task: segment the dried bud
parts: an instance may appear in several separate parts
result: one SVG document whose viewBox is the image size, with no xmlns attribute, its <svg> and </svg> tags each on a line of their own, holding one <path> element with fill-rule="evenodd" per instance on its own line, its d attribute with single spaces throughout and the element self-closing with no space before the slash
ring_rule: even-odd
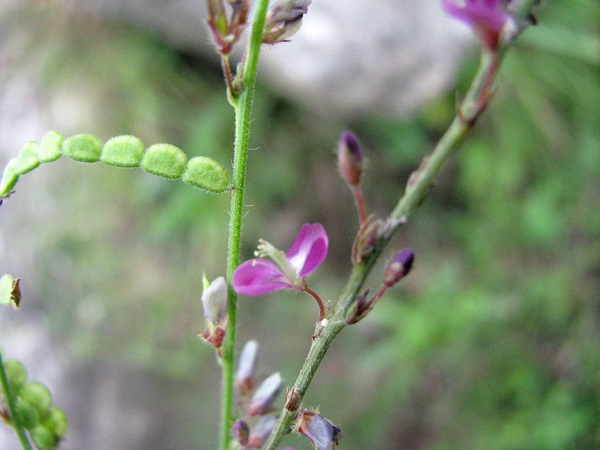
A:
<svg viewBox="0 0 600 450">
<path fill-rule="evenodd" d="M 363 157 L 360 144 L 356 136 L 351 131 L 344 131 L 341 136 L 338 145 L 338 167 L 346 183 L 351 187 L 355 187 L 359 185 L 362 172 Z"/>
<path fill-rule="evenodd" d="M 204 290 L 201 298 L 203 305 L 205 318 L 215 326 L 219 326 L 223 327 L 227 321 L 227 287 L 224 277 L 217 277 L 210 285 L 204 274 Z"/>
<path fill-rule="evenodd" d="M 278 372 L 273 374 L 265 379 L 254 394 L 248 405 L 248 413 L 250 416 L 266 414 L 268 412 L 272 410 L 272 406 L 276 398 L 280 392 L 283 386 L 283 380 Z"/>
<path fill-rule="evenodd" d="M 256 364 L 259 346 L 256 340 L 251 340 L 246 343 L 239 357 L 238 370 L 237 369 L 235 380 L 236 386 L 240 394 L 245 395 L 251 390 L 254 385 Z"/>
<path fill-rule="evenodd" d="M 384 286 L 391 287 L 408 274 L 412 267 L 414 260 L 414 252 L 409 248 L 405 248 L 396 253 L 388 265 L 384 274 L 383 280 Z"/>
<path fill-rule="evenodd" d="M 272 415 L 261 417 L 257 422 L 252 428 L 249 439 L 247 445 L 248 448 L 261 448 L 264 444 L 274 429 L 277 422 L 277 418 Z"/>
<path fill-rule="evenodd" d="M 250 429 L 248 425 L 245 421 L 241 420 L 237 420 L 232 427 L 232 434 L 237 441 L 242 445 L 247 445 L 249 441 Z"/>
<path fill-rule="evenodd" d="M 285 399 L 284 406 L 286 410 L 292 412 L 296 411 L 300 407 L 301 401 L 301 397 L 297 389 L 293 387 L 287 391 Z"/>
<path fill-rule="evenodd" d="M 360 227 L 352 247 L 352 260 L 353 264 L 358 264 L 362 261 L 364 257 L 368 256 L 374 249 L 378 239 L 384 229 L 384 222 L 380 219 L 374 219 L 373 217 L 369 217 L 364 224 Z"/>
<path fill-rule="evenodd" d="M 284 42 L 294 35 L 300 28 L 304 14 L 306 14 L 308 6 L 311 4 L 311 0 L 280 0 L 269 8 L 266 18 L 262 42 L 266 44 L 275 44 L 279 42 Z"/>
<path fill-rule="evenodd" d="M 295 431 L 307 437 L 311 442 L 316 450 L 331 450 L 337 445 L 341 435 L 341 429 L 315 411 L 305 410 L 300 413 L 296 426 Z"/>
<path fill-rule="evenodd" d="M 367 301 L 367 297 L 370 292 L 367 290 L 357 298 L 352 311 L 346 322 L 349 325 L 357 323 L 361 320 L 369 313 L 372 308 L 373 304 L 371 301 Z"/>
</svg>

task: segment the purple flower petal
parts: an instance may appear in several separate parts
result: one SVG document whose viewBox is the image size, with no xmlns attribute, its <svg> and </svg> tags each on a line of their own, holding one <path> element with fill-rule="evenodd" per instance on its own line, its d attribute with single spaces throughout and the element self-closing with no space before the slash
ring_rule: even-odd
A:
<svg viewBox="0 0 600 450">
<path fill-rule="evenodd" d="M 442 7 L 451 15 L 473 27 L 476 33 L 485 45 L 492 50 L 496 49 L 501 31 L 506 22 L 509 20 L 510 16 L 503 8 L 503 3 L 499 0 L 465 0 L 461 1 L 453 0 L 442 0 Z"/>
<path fill-rule="evenodd" d="M 323 226 L 319 223 L 304 224 L 301 228 L 293 244 L 287 253 L 287 257 L 299 276 L 301 278 L 309 274 L 321 264 L 327 255 L 328 247 L 328 236 Z"/>
<path fill-rule="evenodd" d="M 239 293 L 251 296 L 256 296 L 285 288 L 293 287 L 289 280 L 287 279 L 278 266 L 271 262 L 263 259 L 252 259 L 243 263 L 235 269 L 232 278 L 232 285 L 235 291 Z"/>
</svg>

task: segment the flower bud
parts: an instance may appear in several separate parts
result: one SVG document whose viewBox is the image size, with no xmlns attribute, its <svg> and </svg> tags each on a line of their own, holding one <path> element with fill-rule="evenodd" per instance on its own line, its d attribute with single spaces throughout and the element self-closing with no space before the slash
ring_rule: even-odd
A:
<svg viewBox="0 0 600 450">
<path fill-rule="evenodd" d="M 305 410 L 300 414 L 295 431 L 307 437 L 311 442 L 316 450 L 331 450 L 337 445 L 341 435 L 341 429 L 315 411 Z"/>
<path fill-rule="evenodd" d="M 202 302 L 206 319 L 216 326 L 223 326 L 227 320 L 227 286 L 224 277 L 217 277 L 210 285 L 204 275 L 204 290 L 202 296 Z"/>
<path fill-rule="evenodd" d="M 250 429 L 248 425 L 245 421 L 241 420 L 237 420 L 232 427 L 232 433 L 236 440 L 243 446 L 247 445 L 249 440 Z"/>
<path fill-rule="evenodd" d="M 275 44 L 279 42 L 284 42 L 294 35 L 300 28 L 304 14 L 306 14 L 308 6 L 311 4 L 311 0 L 280 0 L 269 8 L 266 18 L 262 42 L 266 44 Z"/>
<path fill-rule="evenodd" d="M 341 136 L 338 145 L 338 167 L 346 183 L 351 187 L 357 187 L 360 181 L 362 170 L 363 157 L 360 144 L 356 136 L 351 131 L 344 131 Z"/>
<path fill-rule="evenodd" d="M 265 379 L 254 394 L 248 405 L 248 413 L 250 416 L 266 414 L 268 412 L 272 410 L 272 406 L 283 386 L 283 380 L 278 372 L 273 374 Z"/>
<path fill-rule="evenodd" d="M 274 429 L 277 422 L 277 418 L 272 415 L 268 415 L 260 418 L 252 428 L 249 439 L 247 445 L 248 448 L 261 448 L 264 444 Z"/>
<path fill-rule="evenodd" d="M 396 253 L 388 265 L 384 274 L 383 280 L 384 286 L 391 287 L 408 274 L 412 267 L 414 260 L 414 252 L 409 248 L 405 248 Z"/>
<path fill-rule="evenodd" d="M 251 340 L 245 344 L 239 357 L 238 370 L 237 369 L 235 380 L 236 386 L 240 394 L 244 395 L 248 393 L 254 385 L 255 379 L 256 362 L 257 360 L 259 346 L 256 340 Z"/>
</svg>

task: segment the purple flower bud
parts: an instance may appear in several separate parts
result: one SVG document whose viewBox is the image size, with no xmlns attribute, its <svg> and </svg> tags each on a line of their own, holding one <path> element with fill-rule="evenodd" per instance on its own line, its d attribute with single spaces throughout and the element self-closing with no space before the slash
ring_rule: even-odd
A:
<svg viewBox="0 0 600 450">
<path fill-rule="evenodd" d="M 259 346 L 256 340 L 252 340 L 247 342 L 243 348 L 239 358 L 239 362 L 238 369 L 236 373 L 236 386 L 241 395 L 246 395 L 251 390 L 254 385 L 256 364 Z"/>
<path fill-rule="evenodd" d="M 204 290 L 202 296 L 202 301 L 204 310 L 204 314 L 207 320 L 211 322 L 215 326 L 219 326 L 223 327 L 227 321 L 227 285 L 223 277 L 216 278 L 212 283 L 208 284 L 208 281 L 204 275 Z"/>
<path fill-rule="evenodd" d="M 412 267 L 414 260 L 414 252 L 409 248 L 405 248 L 396 253 L 388 265 L 384 274 L 383 280 L 384 286 L 391 287 L 408 274 Z"/>
<path fill-rule="evenodd" d="M 294 35 L 299 29 L 301 25 L 303 17 L 307 12 L 307 8 L 311 4 L 312 0 L 280 0 L 269 8 L 266 18 L 262 42 L 268 44 L 275 44 L 279 42 L 284 42 Z"/>
<path fill-rule="evenodd" d="M 362 167 L 363 157 L 360 144 L 356 136 L 351 131 L 344 131 L 341 136 L 338 145 L 338 167 L 346 183 L 351 187 L 356 187 L 360 182 L 362 171 Z"/>
<path fill-rule="evenodd" d="M 247 445 L 247 447 L 252 448 L 261 448 L 264 444 L 274 429 L 277 422 L 277 418 L 272 415 L 264 416 L 259 419 L 252 429 Z"/>
<path fill-rule="evenodd" d="M 471 26 L 484 47 L 492 51 L 497 50 L 502 32 L 506 24 L 513 23 L 513 18 L 505 9 L 505 1 L 501 0 L 442 0 L 442 6 L 445 11 L 459 20 Z"/>
<path fill-rule="evenodd" d="M 232 427 L 232 434 L 238 442 L 242 445 L 246 445 L 249 441 L 250 429 L 248 425 L 245 421 L 241 420 L 237 420 Z"/>
<path fill-rule="evenodd" d="M 307 437 L 311 442 L 316 450 L 331 450 L 337 445 L 341 435 L 341 429 L 315 411 L 305 410 L 301 412 L 300 417 L 297 423 L 295 431 Z"/>
<path fill-rule="evenodd" d="M 272 410 L 272 406 L 276 398 L 280 392 L 283 386 L 283 380 L 278 372 L 273 374 L 265 379 L 254 394 L 248 405 L 248 413 L 250 416 L 266 414 L 268 412 Z"/>
</svg>

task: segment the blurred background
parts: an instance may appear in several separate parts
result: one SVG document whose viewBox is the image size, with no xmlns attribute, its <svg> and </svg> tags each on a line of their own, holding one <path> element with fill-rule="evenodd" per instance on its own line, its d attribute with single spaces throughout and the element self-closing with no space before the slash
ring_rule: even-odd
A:
<svg viewBox="0 0 600 450">
<path fill-rule="evenodd" d="M 595 0 L 566 0 L 542 5 L 538 25 L 524 33 L 501 67 L 493 102 L 459 153 L 445 169 L 428 199 L 398 234 L 390 251 L 410 245 L 417 255 L 412 275 L 383 298 L 371 316 L 341 333 L 320 368 L 305 401 L 343 429 L 342 449 L 600 449 L 600 7 Z M 14 194 L 0 209 L 0 272 L 21 277 L 23 299 L 21 309 L 0 308 L 0 344 L 6 358 L 20 358 L 28 368 L 30 378 L 46 384 L 71 421 L 62 449 L 216 449 L 218 418 L 219 373 L 213 352 L 196 338 L 194 330 L 204 326 L 200 300 L 203 270 L 212 279 L 224 272 L 228 199 L 140 172 L 79 163 L 64 158 L 21 177 Z M 287 250 L 302 222 L 322 221 L 330 235 L 330 254 L 310 284 L 322 297 L 336 301 L 350 268 L 349 254 L 357 223 L 352 200 L 336 170 L 334 149 L 341 130 L 350 128 L 360 136 L 369 163 L 363 186 L 369 212 L 384 216 L 395 206 L 409 175 L 431 149 L 453 117 L 455 92 L 464 93 L 477 65 L 477 47 L 468 29 L 444 17 L 437 1 L 337 2 L 316 0 L 293 42 L 264 50 L 252 124 L 243 259 L 250 258 L 259 237 Z M 39 140 L 46 130 L 57 129 L 66 135 L 89 132 L 105 140 L 117 134 L 134 134 L 148 143 L 167 142 L 180 146 L 189 156 L 208 155 L 230 168 L 234 114 L 226 99 L 218 62 L 210 50 L 201 1 L 6 1 L 0 6 L 0 162 L 4 166 L 26 140 Z M 260 341 L 259 373 L 266 376 L 278 370 L 292 384 L 308 350 L 317 312 L 311 298 L 282 292 L 259 298 L 240 298 L 238 345 L 251 338 Z M 10 428 L 0 427 L 0 449 L 19 448 Z M 284 443 L 299 450 L 310 448 L 308 441 L 290 435 Z M 368 285 L 376 289 L 382 272 L 379 268 Z"/>
</svg>

